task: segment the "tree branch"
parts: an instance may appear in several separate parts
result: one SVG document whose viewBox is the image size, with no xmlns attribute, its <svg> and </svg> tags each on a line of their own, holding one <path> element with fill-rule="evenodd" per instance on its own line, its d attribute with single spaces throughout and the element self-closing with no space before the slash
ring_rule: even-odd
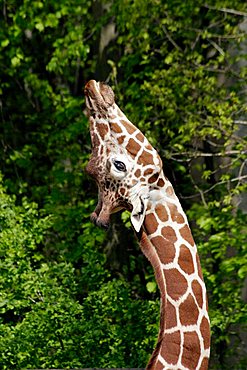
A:
<svg viewBox="0 0 247 370">
<path fill-rule="evenodd" d="M 247 121 L 241 120 L 234 120 L 234 123 L 241 125 L 247 125 Z"/>
<path fill-rule="evenodd" d="M 240 154 L 238 155 L 247 154 L 247 150 L 240 151 L 238 150 L 231 150 L 224 152 L 212 153 L 194 152 L 188 152 L 172 153 L 171 158 L 175 160 L 177 160 L 177 159 L 173 157 L 185 156 L 190 159 L 193 159 L 203 157 L 223 157 L 235 155 Z"/>
<path fill-rule="evenodd" d="M 222 55 L 225 56 L 225 53 L 223 49 L 215 42 L 213 40 L 207 39 L 210 44 Z"/>
<path fill-rule="evenodd" d="M 230 182 L 234 182 L 238 181 L 237 187 L 243 180 L 247 179 L 247 175 L 243 175 L 245 176 L 239 176 L 235 178 L 230 179 L 218 182 L 206 190 L 202 190 L 197 187 L 199 186 L 196 186 L 196 188 L 199 192 L 199 193 L 192 195 L 188 196 L 184 196 L 180 195 L 181 198 L 184 199 L 191 199 L 196 197 L 201 196 L 203 203 L 205 203 L 205 200 L 204 195 L 208 193 L 216 187 L 220 185 L 225 184 Z"/>
<path fill-rule="evenodd" d="M 205 4 L 206 5 L 202 5 L 206 8 L 212 10 L 220 11 L 226 13 L 232 14 L 234 15 L 247 17 L 247 13 L 245 12 L 240 11 L 233 9 L 226 8 L 222 7 L 224 8 L 219 8 Z"/>
<path fill-rule="evenodd" d="M 168 32 L 165 26 L 163 25 L 162 24 L 162 28 L 167 38 L 177 50 L 181 51 L 181 49 L 172 38 Z"/>
</svg>

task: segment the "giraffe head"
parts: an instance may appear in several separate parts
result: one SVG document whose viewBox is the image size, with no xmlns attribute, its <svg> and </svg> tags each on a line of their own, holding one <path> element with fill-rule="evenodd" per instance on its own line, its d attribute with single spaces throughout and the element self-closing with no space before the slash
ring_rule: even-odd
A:
<svg viewBox="0 0 247 370">
<path fill-rule="evenodd" d="M 152 197 L 159 197 L 159 189 L 164 186 L 164 181 L 160 176 L 162 169 L 162 163 L 158 154 L 138 128 L 133 125 L 115 103 L 113 91 L 108 85 L 91 80 L 86 84 L 85 89 L 86 105 L 90 123 L 90 130 L 92 145 L 92 154 L 86 170 L 97 182 L 99 190 L 99 199 L 97 207 L 90 218 L 99 226 L 108 227 L 111 214 L 122 209 L 128 209 L 131 213 L 131 221 L 136 231 L 139 231 L 144 219 L 148 201 Z"/>
</svg>

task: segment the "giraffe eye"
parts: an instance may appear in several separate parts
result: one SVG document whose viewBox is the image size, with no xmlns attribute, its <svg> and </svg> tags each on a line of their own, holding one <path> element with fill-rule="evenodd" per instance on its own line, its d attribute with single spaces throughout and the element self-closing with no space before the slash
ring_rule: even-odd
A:
<svg viewBox="0 0 247 370">
<path fill-rule="evenodd" d="M 114 163 L 114 165 L 118 171 L 125 172 L 126 172 L 126 166 L 123 162 L 116 160 L 112 163 Z"/>
</svg>

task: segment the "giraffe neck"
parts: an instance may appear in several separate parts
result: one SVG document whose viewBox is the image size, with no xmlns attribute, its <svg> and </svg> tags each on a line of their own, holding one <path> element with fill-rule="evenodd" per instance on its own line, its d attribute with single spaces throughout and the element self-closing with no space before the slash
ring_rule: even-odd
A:
<svg viewBox="0 0 247 370">
<path fill-rule="evenodd" d="M 160 328 L 157 346 L 148 365 L 147 369 L 188 369 L 193 370 L 197 369 L 206 370 L 208 365 L 210 334 L 206 292 L 196 247 L 186 217 L 169 181 L 164 178 L 165 184 L 163 189 L 151 192 L 150 199 L 140 239 L 141 248 L 153 266 L 161 295 L 161 305 Z"/>
</svg>

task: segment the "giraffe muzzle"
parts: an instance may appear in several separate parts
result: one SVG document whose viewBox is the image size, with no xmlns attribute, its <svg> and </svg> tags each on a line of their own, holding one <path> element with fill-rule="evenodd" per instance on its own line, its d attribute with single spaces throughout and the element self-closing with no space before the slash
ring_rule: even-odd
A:
<svg viewBox="0 0 247 370">
<path fill-rule="evenodd" d="M 95 212 L 93 212 L 90 217 L 91 222 L 97 226 L 106 229 L 104 230 L 108 230 L 110 225 L 110 222 L 108 218 L 108 220 L 104 218 L 99 217 Z"/>
<path fill-rule="evenodd" d="M 106 84 L 102 82 L 97 82 L 94 80 L 90 80 L 86 85 L 84 89 L 84 93 L 86 98 L 86 105 L 89 110 L 105 112 L 110 106 L 114 104 L 115 100 L 114 99 L 114 93 L 112 89 Z"/>
</svg>

